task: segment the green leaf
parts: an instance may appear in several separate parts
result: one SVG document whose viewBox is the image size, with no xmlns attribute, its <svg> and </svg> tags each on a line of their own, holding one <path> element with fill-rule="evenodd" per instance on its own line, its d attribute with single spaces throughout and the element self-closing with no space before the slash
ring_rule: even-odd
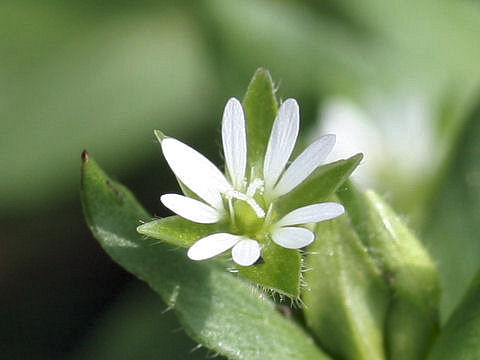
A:
<svg viewBox="0 0 480 360">
<path fill-rule="evenodd" d="M 275 210 L 280 217 L 293 210 L 300 207 L 309 205 L 315 202 L 319 202 L 327 200 L 348 178 L 363 158 L 363 154 L 357 154 L 347 159 L 341 160 L 320 167 L 313 172 L 305 181 L 290 192 L 276 201 L 275 206 Z"/>
<path fill-rule="evenodd" d="M 351 225 L 348 217 L 345 215 L 333 220 L 318 223 L 315 230 L 316 240 L 309 248 L 309 252 L 307 256 L 307 270 L 305 277 L 309 290 L 304 292 L 305 314 L 307 324 L 315 333 L 326 350 L 336 358 L 351 360 L 385 360 L 384 341 L 383 333 L 389 298 L 389 289 L 381 273 L 370 256 Z"/>
<path fill-rule="evenodd" d="M 202 224 L 189 221 L 178 216 L 171 216 L 166 218 L 154 220 L 141 225 L 136 228 L 138 232 L 149 237 L 161 240 L 173 245 L 188 248 L 201 238 L 217 232 L 221 232 L 219 224 Z"/>
<path fill-rule="evenodd" d="M 246 124 L 248 157 L 247 162 L 247 169 L 253 169 L 253 177 L 258 177 L 262 178 L 263 162 L 270 134 L 277 111 L 277 103 L 273 81 L 268 71 L 264 69 L 260 68 L 255 73 L 248 87 L 243 103 Z"/>
<path fill-rule="evenodd" d="M 437 269 L 430 256 L 423 246 L 388 205 L 373 192 L 369 191 L 364 194 L 356 191 L 350 183 L 346 188 L 338 193 L 350 215 L 354 226 L 362 241 L 385 275 L 393 292 L 387 320 L 387 342 L 391 360 L 423 359 L 433 339 L 438 331 L 438 306 L 440 290 Z"/>
<path fill-rule="evenodd" d="M 458 149 L 451 160 L 451 164 L 445 168 L 446 180 L 438 189 L 436 199 L 432 202 L 430 219 L 424 232 L 426 243 L 438 265 L 442 286 L 441 319 L 446 320 L 461 300 L 480 268 L 480 243 L 479 239 L 480 229 L 480 123 L 480 105 L 471 116 L 464 133 L 458 141 Z"/>
<path fill-rule="evenodd" d="M 262 256 L 264 263 L 259 264 L 247 267 L 239 267 L 240 272 L 246 277 L 255 282 L 267 288 L 292 298 L 298 298 L 300 295 L 301 257 L 298 250 L 287 249 L 279 246 L 271 241 L 262 248 Z"/>
<path fill-rule="evenodd" d="M 194 360 L 205 360 L 207 351 L 203 349 L 192 352 L 196 345 L 183 331 L 174 331 L 180 327 L 174 312 L 170 311 L 160 297 L 145 285 L 139 286 L 136 282 L 133 288 L 126 288 L 105 311 L 99 319 L 95 319 L 95 328 L 91 327 L 79 346 L 77 345 L 73 356 L 67 356 L 71 360 L 101 359 L 106 360 L 117 360 L 121 359 L 128 360 L 138 359 L 145 360 L 156 360 L 160 359 L 177 360 L 183 359 Z"/>
<path fill-rule="evenodd" d="M 471 285 L 468 292 L 447 322 L 442 331 L 439 337 L 433 346 L 429 356 L 427 360 L 476 360 L 480 358 L 480 339 L 479 335 L 480 331 L 480 272 L 474 280 Z"/>
<path fill-rule="evenodd" d="M 151 217 L 138 203 L 130 192 L 124 187 L 108 178 L 95 162 L 85 154 L 82 169 L 81 195 L 85 216 L 90 229 L 107 253 L 121 265 L 151 286 L 176 313 L 188 334 L 203 345 L 232 359 L 259 359 L 274 358 L 309 359 L 329 359 L 314 344 L 312 339 L 293 322 L 281 316 L 272 303 L 265 295 L 241 279 L 225 271 L 216 261 L 202 262 L 192 262 L 186 258 L 184 251 L 175 251 L 171 246 L 146 239 L 135 231 L 140 220 L 146 221 Z"/>
</svg>

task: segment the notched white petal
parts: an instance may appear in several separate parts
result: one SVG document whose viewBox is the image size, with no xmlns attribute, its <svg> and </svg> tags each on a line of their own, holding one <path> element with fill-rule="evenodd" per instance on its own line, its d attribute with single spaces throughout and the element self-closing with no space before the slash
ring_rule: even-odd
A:
<svg viewBox="0 0 480 360">
<path fill-rule="evenodd" d="M 331 219 L 342 215 L 345 211 L 344 207 L 341 204 L 333 202 L 326 202 L 324 203 L 319 203 L 302 207 L 294 210 L 286 215 L 276 223 L 276 226 L 284 226 L 304 224 L 310 223 L 314 223 Z"/>
<path fill-rule="evenodd" d="M 195 260 L 203 260 L 211 258 L 224 252 L 231 248 L 238 242 L 242 239 L 240 236 L 227 233 L 219 233 L 210 235 L 199 240 L 188 249 L 187 255 L 190 259 Z"/>
<path fill-rule="evenodd" d="M 325 159 L 334 147 L 336 139 L 335 135 L 330 134 L 321 137 L 306 148 L 294 161 L 287 169 L 279 181 L 274 190 L 274 194 L 277 196 L 281 196 L 289 192 L 304 181 Z"/>
<path fill-rule="evenodd" d="M 222 218 L 222 213 L 208 205 L 200 201 L 184 196 L 176 194 L 165 194 L 160 197 L 162 204 L 175 213 L 188 220 L 199 223 L 209 224 L 218 222 Z"/>
<path fill-rule="evenodd" d="M 246 137 L 245 122 L 243 110 L 241 103 L 235 98 L 231 98 L 227 103 L 224 110 L 222 122 L 222 139 L 226 165 L 229 174 L 235 189 L 241 189 L 246 170 L 247 152 Z"/>
<path fill-rule="evenodd" d="M 299 249 L 303 247 L 307 246 L 313 242 L 315 237 L 313 233 L 309 230 L 305 228 L 297 227 L 280 227 L 273 230 L 271 234 L 273 241 L 277 244 L 283 247 L 290 249 Z"/>
<path fill-rule="evenodd" d="M 232 251 L 232 255 L 233 261 L 239 265 L 244 266 L 249 266 L 254 264 L 260 257 L 260 252 L 261 252 L 259 243 L 257 241 L 250 239 L 242 239 L 233 247 Z"/>
<path fill-rule="evenodd" d="M 299 129 L 299 108 L 297 102 L 293 99 L 287 99 L 281 106 L 273 125 L 265 156 L 263 172 L 266 190 L 268 191 L 272 189 L 285 167 L 290 157 L 295 145 Z"/>
<path fill-rule="evenodd" d="M 204 156 L 192 148 L 181 142 L 173 138 L 164 138 L 161 143 L 163 153 L 169 165 L 175 174 L 187 187 L 213 207 L 220 211 L 224 210 L 221 194 L 227 192 L 232 188 L 220 170 Z"/>
</svg>

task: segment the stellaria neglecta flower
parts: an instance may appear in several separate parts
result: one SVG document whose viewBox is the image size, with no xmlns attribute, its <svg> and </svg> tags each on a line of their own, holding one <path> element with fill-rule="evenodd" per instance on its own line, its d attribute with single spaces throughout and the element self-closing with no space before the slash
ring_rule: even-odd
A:
<svg viewBox="0 0 480 360">
<path fill-rule="evenodd" d="M 188 250 L 187 255 L 191 260 L 203 260 L 211 258 L 231 249 L 233 261 L 242 266 L 254 265 L 261 258 L 262 244 L 271 241 L 287 249 L 301 249 L 314 241 L 314 233 L 302 225 L 314 223 L 334 218 L 344 213 L 343 205 L 333 202 L 317 203 L 297 208 L 277 220 L 273 210 L 276 200 L 291 191 L 307 179 L 312 172 L 323 162 L 335 143 L 335 135 L 323 136 L 311 144 L 287 167 L 288 162 L 295 145 L 299 129 L 299 108 L 295 99 L 288 99 L 282 104 L 274 121 L 264 158 L 263 169 L 263 178 L 254 175 L 253 169 L 247 169 L 247 143 L 244 114 L 241 103 L 232 97 L 226 104 L 222 121 L 222 138 L 226 169 L 226 176 L 203 155 L 180 141 L 157 132 L 163 153 L 169 165 L 182 185 L 188 188 L 190 196 L 167 194 L 161 196 L 161 202 L 172 211 L 185 219 L 202 224 L 211 224 L 224 221 L 229 222 L 230 232 L 219 232 L 204 237 L 195 242 Z"/>
</svg>

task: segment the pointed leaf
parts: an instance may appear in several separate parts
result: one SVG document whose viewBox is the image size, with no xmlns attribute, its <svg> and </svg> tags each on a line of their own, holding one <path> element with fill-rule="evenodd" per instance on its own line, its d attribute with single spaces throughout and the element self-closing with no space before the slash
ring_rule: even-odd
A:
<svg viewBox="0 0 480 360">
<path fill-rule="evenodd" d="M 393 293 L 387 320 L 387 341 L 392 360 L 413 359 L 423 359 L 433 339 L 438 332 L 439 281 L 436 266 L 424 247 L 388 205 L 372 191 L 362 194 L 350 184 L 338 193 L 351 217 L 354 226 L 362 241 L 381 268 L 388 280 Z"/>
<path fill-rule="evenodd" d="M 444 172 L 446 179 L 436 192 L 436 199 L 432 201 L 430 214 L 428 223 L 424 231 L 426 243 L 438 265 L 442 285 L 441 318 L 445 321 L 461 300 L 475 276 L 480 269 L 480 243 L 479 239 L 480 229 L 480 111 L 480 102 L 471 116 L 467 127 L 457 143 L 458 147 L 449 165 Z"/>
<path fill-rule="evenodd" d="M 384 325 L 390 297 L 389 290 L 386 282 L 352 227 L 347 216 L 344 215 L 336 219 L 316 224 L 315 232 L 316 239 L 309 249 L 306 266 L 310 270 L 305 273 L 305 279 L 309 290 L 304 292 L 305 312 L 306 322 L 315 333 L 324 347 L 336 358 L 350 360 L 380 360 L 385 359 L 384 344 Z"/>
<path fill-rule="evenodd" d="M 320 167 L 311 174 L 303 183 L 287 194 L 279 198 L 275 205 L 275 209 L 280 217 L 298 208 L 327 200 L 345 181 L 359 164 L 363 157 L 360 153 L 347 159 L 334 162 Z"/>
<path fill-rule="evenodd" d="M 204 262 L 194 262 L 186 258 L 184 250 L 174 251 L 172 247 L 165 244 L 152 242 L 138 234 L 135 229 L 140 220 L 148 220 L 150 217 L 126 188 L 108 178 L 92 159 L 85 155 L 82 169 L 81 196 L 85 216 L 90 229 L 107 253 L 117 262 L 131 272 L 148 283 L 176 312 L 187 333 L 203 345 L 231 359 L 262 359 L 271 358 L 312 359 L 329 359 L 314 344 L 312 340 L 294 323 L 281 316 L 267 297 L 249 284 L 227 272 L 216 261 Z"/>
<path fill-rule="evenodd" d="M 221 232 L 221 228 L 216 224 L 202 224 L 189 221 L 178 216 L 170 216 L 170 217 L 154 220 L 143 224 L 137 227 L 137 231 L 141 234 L 149 237 L 167 242 L 173 245 L 188 248 L 201 238 L 217 232 Z"/>
<path fill-rule="evenodd" d="M 263 262 L 249 267 L 239 267 L 239 271 L 246 277 L 251 280 L 260 285 L 292 298 L 297 298 L 300 294 L 300 282 L 301 260 L 300 254 L 298 250 L 287 249 L 279 246 L 272 242 L 270 242 L 262 248 L 262 256 Z"/>
<path fill-rule="evenodd" d="M 277 103 L 273 81 L 268 71 L 260 68 L 255 73 L 250 83 L 243 101 L 243 106 L 245 114 L 247 137 L 247 169 L 254 169 L 254 177 L 262 177 L 263 162 L 271 129 L 277 112 Z M 251 175 L 247 173 L 247 178 Z"/>
</svg>

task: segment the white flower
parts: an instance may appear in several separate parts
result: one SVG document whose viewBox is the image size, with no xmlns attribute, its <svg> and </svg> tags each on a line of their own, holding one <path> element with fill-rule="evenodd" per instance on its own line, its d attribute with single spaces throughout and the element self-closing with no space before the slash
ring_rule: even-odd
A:
<svg viewBox="0 0 480 360">
<path fill-rule="evenodd" d="M 161 140 L 162 151 L 169 165 L 179 180 L 203 201 L 177 194 L 166 194 L 161 197 L 161 201 L 166 207 L 187 220 L 203 224 L 216 223 L 225 220 L 229 221 L 233 233 L 222 232 L 210 235 L 200 239 L 189 248 L 187 255 L 191 260 L 205 260 L 232 249 L 233 262 L 245 267 L 254 264 L 261 257 L 261 243 L 272 240 L 277 244 L 288 249 L 298 249 L 306 246 L 314 241 L 314 233 L 301 225 L 318 222 L 334 218 L 344 213 L 343 205 L 331 202 L 312 204 L 292 211 L 278 220 L 272 219 L 271 212 L 276 199 L 288 193 L 305 180 L 324 160 L 335 144 L 335 135 L 323 136 L 309 146 L 284 170 L 295 146 L 299 128 L 299 110 L 297 102 L 293 99 L 287 99 L 281 106 L 275 119 L 267 147 L 263 167 L 263 178 L 247 178 L 247 143 L 244 114 L 240 102 L 232 97 L 226 104 L 222 121 L 222 135 L 227 177 L 205 157 L 192 148 L 173 138 L 166 137 Z M 246 204 L 242 209 L 235 205 Z"/>
<path fill-rule="evenodd" d="M 359 150 L 368 155 L 352 175 L 355 180 L 366 187 L 377 187 L 381 185 L 387 188 L 399 188 L 401 184 L 423 183 L 433 173 L 441 157 L 440 149 L 446 149 L 435 141 L 435 121 L 433 115 L 429 112 L 430 106 L 423 95 L 411 88 L 410 91 L 401 91 L 390 94 L 375 92 L 358 104 L 347 98 L 335 97 L 325 100 L 320 113 L 320 121 L 316 132 L 321 133 L 332 131 L 340 135 L 342 140 L 337 145 L 332 155 L 339 157 L 351 156 Z M 392 177 L 385 176 L 386 173 L 396 174 Z M 408 134 L 400 137 L 399 134 Z"/>
</svg>

